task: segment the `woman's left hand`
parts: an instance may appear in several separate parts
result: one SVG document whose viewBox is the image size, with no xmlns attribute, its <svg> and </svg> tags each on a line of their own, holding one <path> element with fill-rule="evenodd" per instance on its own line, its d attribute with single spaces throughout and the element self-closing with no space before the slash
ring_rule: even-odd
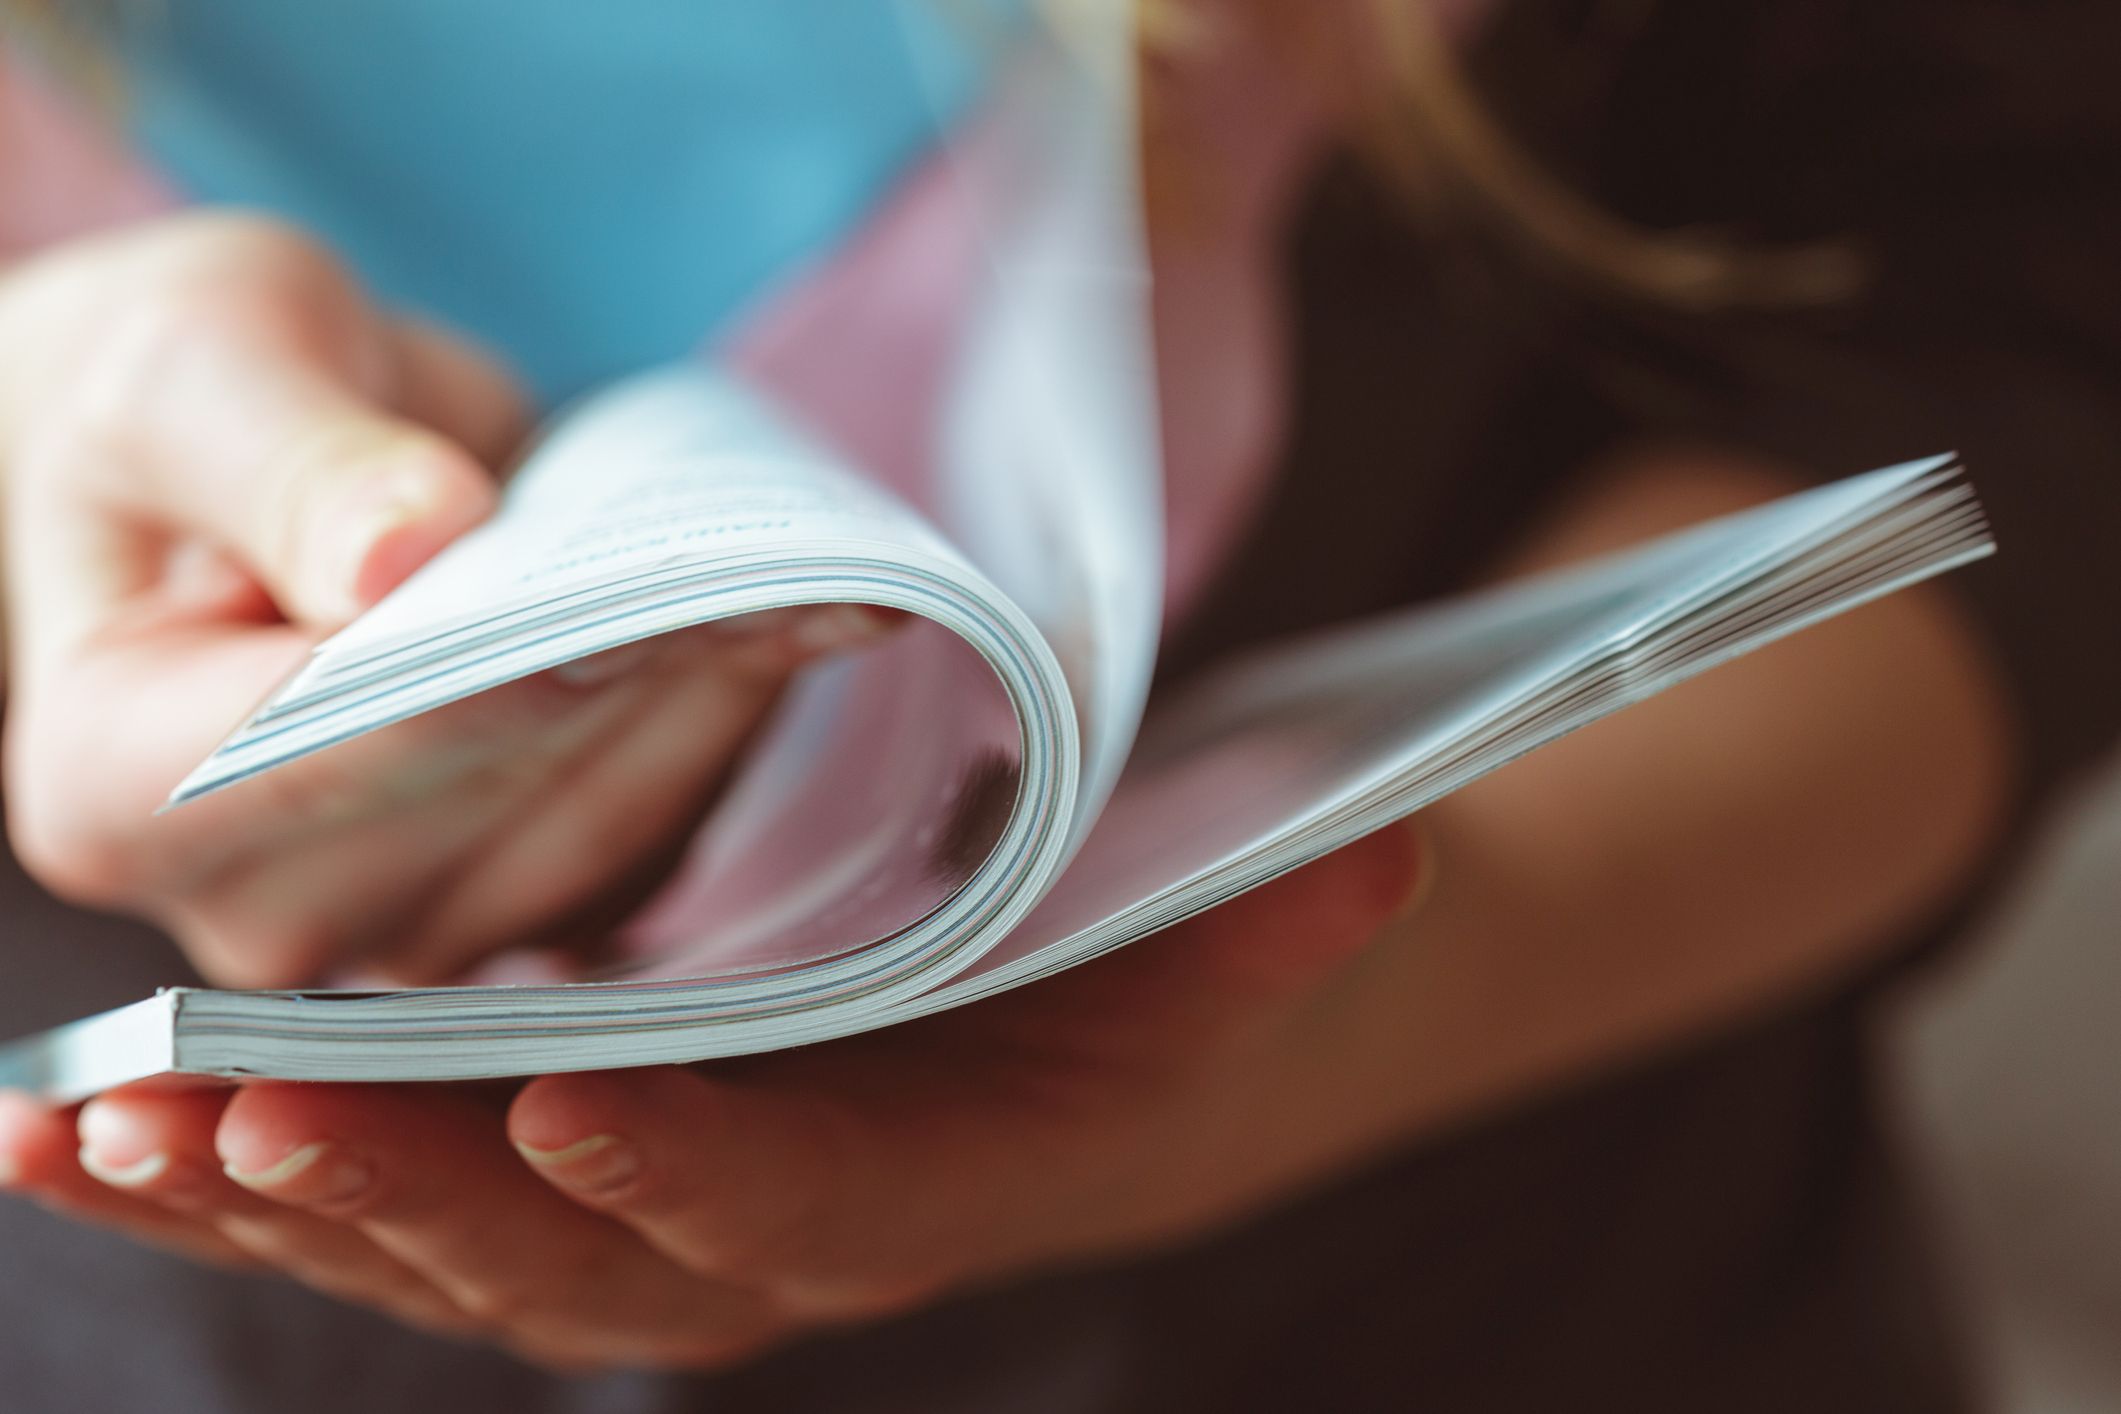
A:
<svg viewBox="0 0 2121 1414">
<path fill-rule="evenodd" d="M 1324 1084 L 1312 1054 L 1331 1049 L 1336 999 L 1361 986 L 1360 953 L 1409 905 L 1423 861 L 1411 830 L 1389 830 L 1112 958 L 981 1004 L 861 1038 L 710 1067 L 561 1075 L 534 1080 L 505 1103 L 479 1088 L 257 1084 L 234 1090 L 140 1087 L 98 1098 L 75 1115 L 0 1094 L 0 1177 L 54 1208 L 210 1259 L 264 1266 L 424 1328 L 492 1342 L 561 1368 L 727 1366 L 818 1327 L 900 1313 L 963 1286 L 1051 1265 L 1151 1249 L 1230 1221 L 1353 1159 L 1380 1131 L 1363 1098 Z"/>
</svg>

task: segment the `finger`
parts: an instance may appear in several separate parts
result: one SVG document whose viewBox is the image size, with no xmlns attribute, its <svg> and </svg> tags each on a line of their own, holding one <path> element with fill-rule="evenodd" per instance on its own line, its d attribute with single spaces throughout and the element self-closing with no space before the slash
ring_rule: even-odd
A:
<svg viewBox="0 0 2121 1414">
<path fill-rule="evenodd" d="M 1432 858 L 1418 824 L 1405 820 L 1134 944 L 1012 994 L 1006 1007 L 968 1006 L 947 1014 L 951 1042 L 989 1055 L 988 1074 L 1064 1066 L 1101 1075 L 1107 1085 L 1145 1092 L 1178 1084 L 1226 1065 L 1233 1050 L 1267 1041 L 1328 983 L 1352 985 L 1349 965 L 1383 935 L 1388 924 L 1419 906 L 1433 875 Z M 785 1068 L 809 1067 L 828 1049 L 793 1053 L 777 1062 Z"/>
<path fill-rule="evenodd" d="M 401 317 L 391 322 L 388 334 L 396 355 L 390 405 L 414 422 L 432 428 L 457 442 L 488 468 L 498 470 L 506 466 L 520 449 L 531 424 L 531 407 L 515 379 L 489 355 L 440 326 L 418 319 Z"/>
<path fill-rule="evenodd" d="M 1138 1032 L 1142 1040 L 1199 1055 L 1211 1055 L 1214 1043 L 1238 1040 L 1260 1025 L 1276 1023 L 1291 1000 L 1305 996 L 1370 946 L 1387 924 L 1417 908 L 1433 878 L 1433 856 L 1417 821 L 1398 822 L 1086 968 L 1053 979 L 1052 1008 L 1056 1016 L 1093 1003 L 1128 1006 L 1160 1018 L 1158 1029 Z"/>
<path fill-rule="evenodd" d="M 970 1251 L 993 1251 L 1006 1237 L 996 1224 L 1017 1202 L 1006 1191 L 1040 1183 L 1036 1167 L 1053 1159 L 1059 1132 L 1044 1132 L 1027 1144 L 1036 1124 L 1006 1106 L 973 1101 L 935 1072 L 886 1063 L 871 1071 L 881 1081 L 924 1093 L 918 1108 L 804 1088 L 724 1083 L 675 1069 L 545 1077 L 526 1088 L 509 1116 L 509 1131 L 531 1170 L 581 1204 L 622 1222 L 689 1271 L 760 1291 L 801 1319 L 866 1319 L 907 1309 L 971 1272 Z M 963 1124 L 936 1124 L 949 1104 Z M 883 1060 L 865 1050 L 851 1065 Z"/>
<path fill-rule="evenodd" d="M 528 1085 L 510 1110 L 510 1134 L 538 1174 L 591 1207 L 622 1220 L 688 1268 L 768 1289 L 804 1308 L 886 1306 L 966 1276 L 986 1274 L 1051 1253 L 1100 1246 L 1152 1217 L 1130 1191 L 1143 1181 L 1142 1155 L 1158 1153 L 1164 1102 L 1186 1103 L 1197 1056 L 1286 1008 L 1291 998 L 1363 946 L 1408 898 L 1416 848 L 1406 831 L 1387 831 L 1118 957 L 1046 983 L 1058 1023 L 1091 1039 L 1060 1038 L 1030 1067 L 1011 1065 L 1009 1046 L 923 1048 L 914 1030 L 764 1060 L 733 1082 L 675 1069 L 549 1076 Z M 1130 1007 L 1152 1024 L 1101 1028 L 1099 1018 Z"/>
<path fill-rule="evenodd" d="M 84 515 L 202 536 L 237 552 L 290 618 L 321 627 L 343 622 L 492 508 L 493 480 L 469 452 L 440 433 L 384 410 L 396 370 L 385 325 L 333 261 L 291 236 L 246 237 L 253 250 L 243 271 L 190 272 L 141 299 L 98 345 L 58 408 L 28 423 L 12 452 L 32 478 Z M 136 591 L 104 561 L 106 595 Z"/>
<path fill-rule="evenodd" d="M 521 939 L 595 936 L 616 923 L 674 868 L 744 747 L 767 717 L 794 669 L 819 654 L 859 649 L 893 631 L 900 621 L 845 605 L 792 613 L 771 625 L 719 624 L 634 646 L 641 656 L 631 661 L 576 663 L 563 680 L 594 692 L 620 686 L 641 694 L 628 720 L 602 732 L 572 759 L 532 781 L 507 807 L 506 825 L 449 873 L 450 885 L 375 961 L 407 984 L 443 981 L 500 947 Z M 623 673 L 623 681 L 603 686 L 586 669 Z"/>
<path fill-rule="evenodd" d="M 206 838 L 224 816 L 226 836 L 245 847 L 219 856 L 177 885 L 165 883 L 163 917 L 201 968 L 222 985 L 272 987 L 313 984 L 327 968 L 375 964 L 413 944 L 435 939 L 456 958 L 505 938 L 509 922 L 536 918 L 522 911 L 525 880 L 487 875 L 476 859 L 496 836 L 524 826 L 549 777 L 561 776 L 640 713 L 653 685 L 626 680 L 591 694 L 537 677 L 456 703 L 198 803 L 194 827 Z M 451 894 L 484 879 L 492 918 L 458 921 L 464 933 L 438 934 L 421 922 Z M 601 839 L 583 834 L 568 865 L 570 879 L 604 859 Z M 254 823 L 271 819 L 271 848 L 258 849 Z"/>
<path fill-rule="evenodd" d="M 489 515 L 497 496 L 493 477 L 467 450 L 434 430 L 385 412 L 327 363 L 301 361 L 294 349 L 261 338 L 203 342 L 138 403 L 136 474 L 111 465 L 102 479 L 122 506 L 231 545 L 291 620 L 317 627 L 336 627 L 373 603 L 454 538 Z"/>
<path fill-rule="evenodd" d="M 622 1222 L 689 1271 L 766 1291 L 794 1308 L 885 1306 L 900 1292 L 852 1288 L 873 1268 L 857 1224 L 856 1181 L 852 1164 L 875 1164 L 867 1132 L 815 1094 L 742 1089 L 672 1068 L 549 1077 L 530 1083 L 509 1114 L 509 1135 L 533 1172 L 576 1200 Z"/>
<path fill-rule="evenodd" d="M 562 1199 L 530 1175 L 509 1149 L 494 1112 L 455 1092 L 367 1086 L 248 1087 L 231 1105 L 220 1128 L 219 1150 L 234 1178 L 267 1197 L 357 1226 L 448 1294 L 462 1309 L 518 1338 L 594 1357 L 697 1363 L 756 1344 L 777 1324 L 763 1302 L 684 1272 L 623 1228 Z"/>
<path fill-rule="evenodd" d="M 233 1091 L 133 1086 L 90 1101 L 79 1117 L 80 1169 L 107 1187 L 213 1229 L 243 1252 L 325 1294 L 385 1312 L 406 1323 L 439 1333 L 469 1337 L 480 1327 L 423 1278 L 356 1229 L 267 1201 L 234 1183 L 222 1172 L 214 1136 Z"/>
<path fill-rule="evenodd" d="M 360 965 L 401 984 L 446 979 L 489 952 L 580 922 L 651 856 L 678 844 L 736 752 L 771 704 L 794 657 L 793 630 L 729 632 L 717 625 L 635 646 L 651 657 L 598 683 L 546 674 L 505 685 L 198 803 L 195 827 L 203 838 L 251 843 L 263 793 L 273 824 L 272 849 L 207 854 L 191 878 L 164 884 L 163 917 L 201 968 L 222 985 L 278 987 L 313 983 L 327 966 Z M 634 902 L 661 878 L 642 877 Z M 61 810 L 78 803 L 55 795 Z"/>
<path fill-rule="evenodd" d="M 231 859 L 223 873 L 195 887 L 175 924 L 189 951 L 218 980 L 249 986 L 300 985 L 331 963 L 360 965 L 386 986 L 446 981 L 500 948 L 598 940 L 666 878 L 737 754 L 769 710 L 790 670 L 816 652 L 853 647 L 894 630 L 899 619 L 840 612 L 821 625 L 814 618 L 830 610 L 705 627 L 636 644 L 573 667 L 597 671 L 546 674 L 506 686 L 303 763 L 276 778 L 274 849 Z M 306 802 L 286 799 L 289 789 L 321 798 Z M 394 880 L 387 892 L 372 888 L 379 875 Z"/>
<path fill-rule="evenodd" d="M 206 1224 L 102 1184 L 80 1168 L 74 1116 L 68 1111 L 53 1109 L 17 1093 L 0 1092 L 0 1188 L 27 1198 L 75 1220 L 116 1231 L 134 1239 L 190 1259 L 226 1268 L 243 1269 L 257 1267 L 256 1259 Z"/>
<path fill-rule="evenodd" d="M 310 639 L 296 628 L 186 622 L 178 616 L 141 622 L 131 635 L 102 634 L 93 650 L 17 693 L 10 706 L 8 811 L 14 845 L 43 882 L 72 898 L 113 906 L 138 906 L 151 890 L 160 922 L 181 932 L 188 950 L 224 985 L 283 986 L 313 982 L 317 968 L 385 929 L 394 906 L 419 901 L 418 879 L 443 869 L 513 812 L 556 763 L 604 738 L 650 692 L 647 683 L 616 681 L 592 693 L 541 675 L 447 707 L 191 805 L 177 830 L 154 815 L 172 787 L 308 651 Z M 273 849 L 256 849 L 259 820 L 271 821 Z M 141 683 L 154 684 L 154 711 L 141 711 Z M 380 873 L 398 885 L 380 893 L 371 886 Z"/>
<path fill-rule="evenodd" d="M 308 637 L 294 628 L 193 625 L 108 642 L 16 692 L 9 705 L 7 805 L 11 838 L 23 862 L 49 887 L 77 900 L 117 906 L 135 906 L 142 881 L 166 875 L 188 838 L 212 839 L 216 823 L 236 826 L 224 838 L 248 842 L 249 832 L 235 806 L 210 802 L 188 822 L 199 834 L 162 829 L 154 814 L 178 780 L 308 652 Z M 142 684 L 153 684 L 152 702 L 142 702 Z"/>
</svg>

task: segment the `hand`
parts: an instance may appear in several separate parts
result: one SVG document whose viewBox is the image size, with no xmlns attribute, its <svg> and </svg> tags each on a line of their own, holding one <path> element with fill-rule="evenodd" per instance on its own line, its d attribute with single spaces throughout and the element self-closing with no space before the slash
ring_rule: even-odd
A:
<svg viewBox="0 0 2121 1414">
<path fill-rule="evenodd" d="M 1358 955 L 1409 905 L 1421 861 L 1412 831 L 1397 827 L 1115 956 L 987 1002 L 866 1037 L 712 1067 L 554 1076 L 531 1082 L 505 1108 L 477 1089 L 259 1084 L 238 1091 L 138 1088 L 100 1098 L 76 1116 L 0 1095 L 0 1174 L 46 1204 L 197 1256 L 267 1267 L 424 1328 L 491 1342 L 560 1368 L 724 1366 L 821 1326 L 887 1316 L 974 1282 L 1176 1242 L 1260 1207 L 1391 1135 L 1370 1088 L 1338 1086 L 1314 1058 L 1330 1050 L 1342 1000 L 1364 986 Z"/>
<path fill-rule="evenodd" d="M 623 674 L 597 660 L 479 696 L 157 819 L 164 795 L 329 631 L 369 605 L 495 505 L 495 468 L 523 434 L 525 405 L 507 376 L 485 356 L 438 330 L 376 311 L 330 258 L 297 233 L 253 218 L 189 214 L 59 250 L 0 278 L 0 466 L 4 483 L 12 687 L 6 789 L 14 843 L 33 873 L 72 899 L 142 913 L 169 929 L 209 979 L 235 986 L 298 986 L 342 967 L 401 982 L 443 980 L 501 946 L 570 941 L 640 899 L 797 662 L 876 631 L 873 616 L 820 610 L 665 640 Z"/>
</svg>

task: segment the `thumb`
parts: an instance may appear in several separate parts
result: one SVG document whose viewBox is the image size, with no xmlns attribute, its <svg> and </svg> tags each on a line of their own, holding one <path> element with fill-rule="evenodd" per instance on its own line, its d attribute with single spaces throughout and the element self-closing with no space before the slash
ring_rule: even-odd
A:
<svg viewBox="0 0 2121 1414">
<path fill-rule="evenodd" d="M 546 1076 L 525 1087 L 510 1107 L 509 1135 L 535 1171 L 573 1197 L 624 1223 L 682 1265 L 818 1310 L 881 1308 L 934 1282 L 1007 1266 L 1093 1233 L 1105 1217 L 1080 1199 L 1125 1173 L 1136 1108 L 1085 1103 L 1062 1070 L 1029 1089 L 1012 1078 L 1005 1051 L 992 1056 L 896 1049 L 883 1039 L 864 1048 L 790 1053 L 727 1079 L 677 1068 Z M 1414 897 L 1420 845 L 1410 826 L 1386 829 L 1190 924 L 1195 949 L 1174 935 L 1137 942 L 1118 958 L 1040 984 L 1082 1031 L 1095 1030 L 1100 1007 L 1144 1007 L 1157 1045 L 1187 1047 L 1199 1037 L 1178 1010 L 1199 998 L 1199 1024 L 1222 1026 L 1232 1011 L 1254 1016 L 1261 1008 L 1231 1005 L 1231 989 L 1279 995 L 1351 956 Z M 1063 984 L 1102 968 L 1101 995 L 1068 997 Z"/>
<path fill-rule="evenodd" d="M 1427 896 L 1434 856 L 1417 818 L 1397 822 L 1088 967 L 1052 980 L 1054 986 L 1077 984 L 1161 1018 L 1157 1035 L 1138 1038 L 1146 1044 L 1169 1046 L 1181 1037 L 1194 1051 L 1246 1036 L 1259 1024 L 1274 1024 L 1293 999 L 1308 995 L 1371 945 L 1388 925 L 1414 911 Z"/>
<path fill-rule="evenodd" d="M 335 628 L 374 602 L 445 545 L 490 514 L 496 498 L 495 479 L 466 448 L 442 434 L 385 411 L 317 349 L 251 327 L 232 337 L 220 330 L 191 344 L 125 420 L 134 433 L 96 479 L 124 510 L 230 549 L 265 588 L 286 618 L 310 627 Z"/>
<path fill-rule="evenodd" d="M 359 611 L 425 557 L 491 511 L 495 489 L 479 454 L 497 455 L 521 420 L 521 398 L 491 361 L 415 326 L 386 321 L 338 262 L 299 234 L 220 217 L 40 264 L 6 286 L 7 355 L 0 385 L 0 450 L 9 466 L 11 496 L 75 523 L 67 537 L 109 549 L 111 565 L 69 591 L 78 599 L 125 600 L 156 581 L 154 543 L 200 539 L 238 558 L 290 620 L 329 627 Z"/>
</svg>

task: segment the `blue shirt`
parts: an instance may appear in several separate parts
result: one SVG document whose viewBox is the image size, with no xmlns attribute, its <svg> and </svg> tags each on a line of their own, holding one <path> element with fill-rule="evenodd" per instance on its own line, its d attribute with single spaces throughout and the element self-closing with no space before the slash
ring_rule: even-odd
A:
<svg viewBox="0 0 2121 1414">
<path fill-rule="evenodd" d="M 685 354 L 773 284 L 834 247 L 970 102 L 1024 0 L 164 0 L 126 23 L 119 36 L 136 142 L 194 198 L 273 210 L 316 232 L 350 259 L 376 293 L 469 332 L 505 354 L 548 403 L 608 377 Z"/>
</svg>

